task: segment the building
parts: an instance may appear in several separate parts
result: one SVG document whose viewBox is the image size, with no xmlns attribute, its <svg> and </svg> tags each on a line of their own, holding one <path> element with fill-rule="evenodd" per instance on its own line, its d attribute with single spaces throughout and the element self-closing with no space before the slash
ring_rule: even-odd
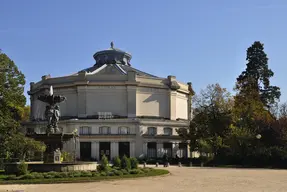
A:
<svg viewBox="0 0 287 192">
<path fill-rule="evenodd" d="M 191 83 L 185 84 L 178 81 L 175 76 L 169 76 L 166 78 L 159 77 L 143 72 L 132 67 L 130 62 L 132 55 L 126 52 L 115 48 L 111 42 L 111 48 L 98 52 L 94 54 L 95 64 L 74 74 L 60 77 L 52 77 L 48 75 L 43 76 L 41 81 L 34 83 L 30 83 L 30 91 L 28 91 L 31 101 L 31 121 L 26 124 L 27 131 L 32 131 L 38 133 L 44 133 L 46 124 L 44 114 L 46 104 L 38 100 L 37 97 L 47 91 L 52 84 L 54 90 L 54 94 L 59 94 L 67 97 L 66 101 L 60 104 L 61 118 L 59 125 L 63 132 L 72 132 L 76 129 L 80 135 L 76 144 L 72 141 L 65 144 L 64 149 L 66 151 L 75 153 L 77 157 L 82 160 L 99 160 L 104 153 L 110 159 L 116 156 L 121 156 L 125 155 L 135 157 L 160 158 L 165 152 L 170 156 L 189 157 L 190 155 L 187 145 L 183 143 L 177 133 L 176 129 L 187 128 L 191 115 L 191 94 L 192 92 Z"/>
</svg>

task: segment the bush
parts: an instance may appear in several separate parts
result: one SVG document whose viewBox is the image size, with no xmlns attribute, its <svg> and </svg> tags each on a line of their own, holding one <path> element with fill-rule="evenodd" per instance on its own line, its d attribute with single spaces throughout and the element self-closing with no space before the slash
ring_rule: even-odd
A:
<svg viewBox="0 0 287 192">
<path fill-rule="evenodd" d="M 131 174 L 142 174 L 143 172 L 139 169 L 133 169 L 128 172 Z"/>
<path fill-rule="evenodd" d="M 63 162 L 73 162 L 74 158 L 72 154 L 69 153 L 64 151 L 64 152 L 61 153 L 62 158 L 61 156 L 61 158 Z"/>
<path fill-rule="evenodd" d="M 130 158 L 131 169 L 137 169 L 138 167 L 138 160 L 135 158 Z"/>
<path fill-rule="evenodd" d="M 17 180 L 18 179 L 16 175 L 10 175 L 6 177 L 5 180 Z"/>
<path fill-rule="evenodd" d="M 21 161 L 20 164 L 17 165 L 17 175 L 25 175 L 29 173 L 28 170 L 28 164 L 27 164 L 23 161 Z"/>
<path fill-rule="evenodd" d="M 30 174 L 25 174 L 27 175 L 24 175 L 20 178 L 23 179 L 27 180 L 34 179 L 35 179 L 34 175 Z"/>
<path fill-rule="evenodd" d="M 30 174 L 36 179 L 43 179 L 44 177 L 42 173 L 40 173 L 34 172 Z"/>
<path fill-rule="evenodd" d="M 119 171 L 121 171 L 123 175 L 126 175 L 130 173 L 125 169 L 122 169 Z"/>
<path fill-rule="evenodd" d="M 130 159 L 128 158 L 124 155 L 121 161 L 121 168 L 123 169 L 127 169 L 127 170 L 131 169 L 131 166 Z"/>
<path fill-rule="evenodd" d="M 119 170 L 113 170 L 114 174 L 117 176 L 122 176 L 124 174 Z"/>
<path fill-rule="evenodd" d="M 142 168 L 141 170 L 145 173 L 147 173 L 151 171 L 151 168 Z"/>
<path fill-rule="evenodd" d="M 115 158 L 114 156 L 113 163 L 113 167 L 121 167 L 121 161 L 119 157 L 117 155 Z"/>
<path fill-rule="evenodd" d="M 88 171 L 82 171 L 81 174 L 82 177 L 92 177 L 92 175 L 93 177 L 92 172 Z"/>
<path fill-rule="evenodd" d="M 101 171 L 100 176 L 107 176 L 107 173 L 106 172 L 102 172 Z"/>
<path fill-rule="evenodd" d="M 97 166 L 97 171 L 99 172 L 103 171 L 107 171 L 108 169 L 108 160 L 106 156 L 104 155 L 103 154 L 102 159 L 100 163 L 101 164 Z"/>
</svg>

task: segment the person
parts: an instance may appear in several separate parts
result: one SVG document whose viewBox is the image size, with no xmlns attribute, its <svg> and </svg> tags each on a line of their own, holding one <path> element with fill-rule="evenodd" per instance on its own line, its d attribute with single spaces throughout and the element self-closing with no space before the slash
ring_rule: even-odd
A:
<svg viewBox="0 0 287 192">
<path fill-rule="evenodd" d="M 163 157 L 164 163 L 164 167 L 167 167 L 168 163 L 168 156 L 166 152 Z"/>
</svg>

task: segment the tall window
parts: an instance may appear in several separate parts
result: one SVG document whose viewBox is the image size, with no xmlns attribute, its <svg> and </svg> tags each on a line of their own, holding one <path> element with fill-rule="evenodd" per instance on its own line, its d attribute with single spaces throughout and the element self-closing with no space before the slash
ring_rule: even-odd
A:
<svg viewBox="0 0 287 192">
<path fill-rule="evenodd" d="M 148 127 L 148 135 L 156 135 L 157 133 L 157 128 L 155 127 Z"/>
<path fill-rule="evenodd" d="M 166 127 L 168 128 L 164 128 L 164 135 L 172 135 L 172 128 Z"/>
<path fill-rule="evenodd" d="M 80 129 L 79 134 L 82 135 L 87 135 L 91 134 L 91 127 L 85 126 L 84 126 L 80 127 Z"/>
<path fill-rule="evenodd" d="M 168 157 L 172 157 L 172 143 L 163 143 L 164 152 Z"/>
<path fill-rule="evenodd" d="M 147 157 L 150 158 L 156 158 L 157 156 L 157 146 L 156 142 L 148 142 L 147 145 Z"/>
<path fill-rule="evenodd" d="M 110 127 L 104 126 L 105 127 L 100 127 L 100 134 L 110 134 L 111 132 L 110 131 Z"/>
<path fill-rule="evenodd" d="M 187 144 L 185 143 L 179 143 L 178 157 L 179 156 L 181 158 L 186 158 L 187 156 Z"/>
<path fill-rule="evenodd" d="M 130 132 L 129 128 L 127 127 L 119 127 L 118 133 L 121 134 L 129 134 Z"/>
</svg>

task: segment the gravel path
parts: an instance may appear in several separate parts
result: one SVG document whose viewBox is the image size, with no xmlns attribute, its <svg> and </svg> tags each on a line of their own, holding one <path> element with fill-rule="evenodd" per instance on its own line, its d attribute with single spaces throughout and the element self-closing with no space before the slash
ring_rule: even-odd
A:
<svg viewBox="0 0 287 192">
<path fill-rule="evenodd" d="M 0 185 L 0 192 L 22 190 L 25 192 L 51 192 L 55 191 L 64 192 L 126 192 L 130 191 L 135 192 L 180 192 L 184 191 L 191 192 L 197 191 L 198 192 L 263 192 L 283 192 L 287 191 L 287 170 L 275 170 L 253 169 L 239 169 L 207 168 L 199 168 L 177 167 L 169 167 L 168 169 L 172 175 L 153 177 L 111 181 L 107 181 L 88 183 L 66 184 L 58 184 L 26 185 Z"/>
</svg>

